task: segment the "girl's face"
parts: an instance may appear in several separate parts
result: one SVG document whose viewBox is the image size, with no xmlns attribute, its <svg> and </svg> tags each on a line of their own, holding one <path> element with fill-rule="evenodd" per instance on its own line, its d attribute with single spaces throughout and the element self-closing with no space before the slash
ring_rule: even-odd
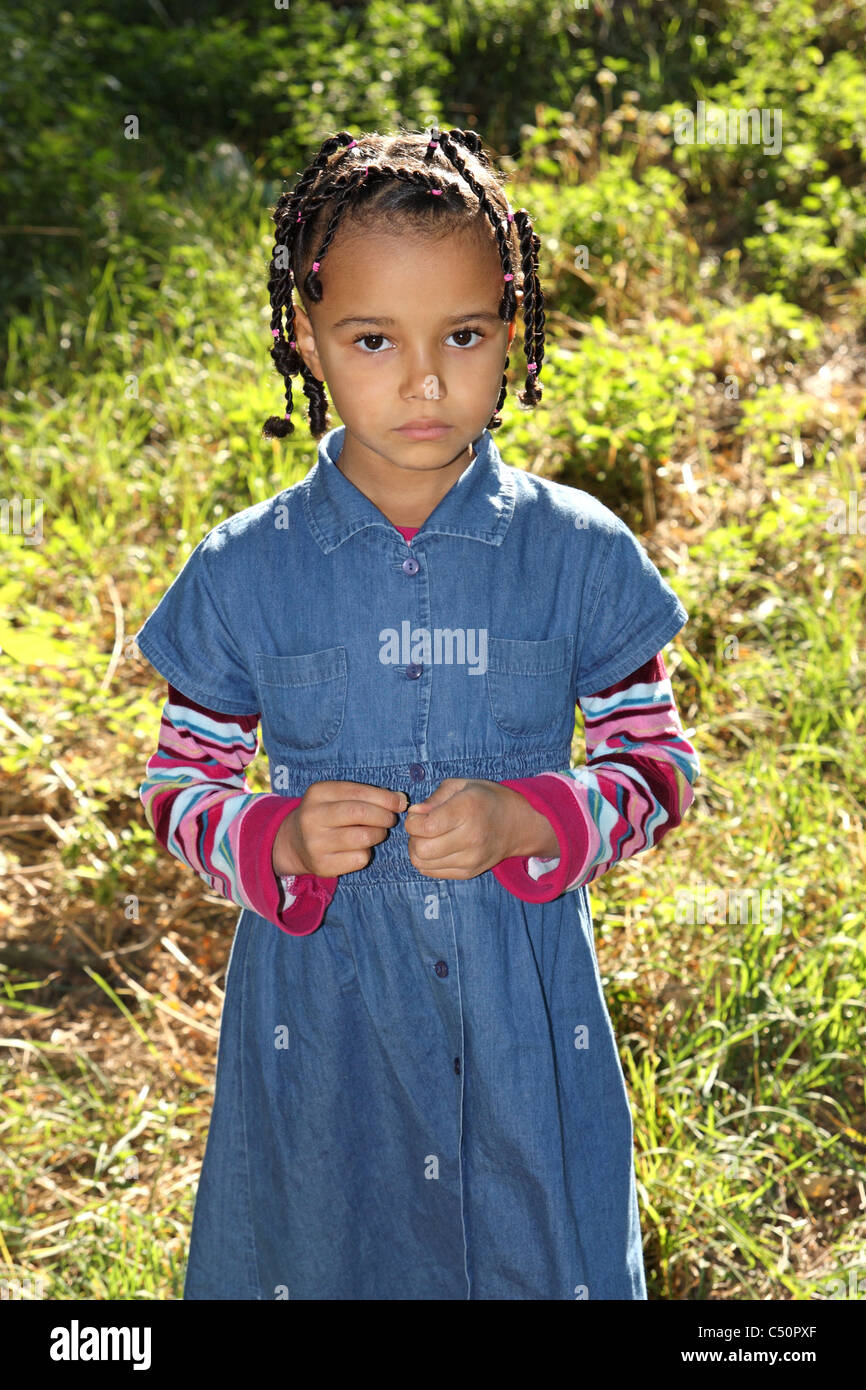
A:
<svg viewBox="0 0 866 1390">
<path fill-rule="evenodd" d="M 341 224 L 321 267 L 323 298 L 306 313 L 295 307 L 298 347 L 312 373 L 326 384 L 346 432 L 340 463 L 343 472 L 396 482 L 392 469 L 427 472 L 469 463 L 469 444 L 480 435 L 494 412 L 501 387 L 505 359 L 517 325 L 504 323 L 496 313 L 503 289 L 502 269 L 496 245 L 469 229 L 448 237 L 388 233 L 360 235 Z M 399 429 L 417 420 L 440 422 L 449 427 L 435 439 L 414 439 Z"/>
</svg>

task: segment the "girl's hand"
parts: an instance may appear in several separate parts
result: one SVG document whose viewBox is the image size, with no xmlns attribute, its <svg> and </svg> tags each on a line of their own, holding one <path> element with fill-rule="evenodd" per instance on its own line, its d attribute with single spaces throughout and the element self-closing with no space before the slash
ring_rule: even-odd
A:
<svg viewBox="0 0 866 1390">
<path fill-rule="evenodd" d="M 558 842 L 548 819 L 535 810 L 522 795 L 495 782 L 482 779 L 451 778 L 444 780 L 425 801 L 411 806 L 404 821 L 409 839 L 409 857 L 414 866 L 426 876 L 453 879 L 468 879 L 488 870 L 507 858 L 523 855 L 555 855 L 559 853 Z"/>
<path fill-rule="evenodd" d="M 334 780 L 311 783 L 297 806 L 280 825 L 272 850 L 272 864 L 277 875 L 309 874 L 321 877 L 335 877 L 364 868 L 370 860 L 372 846 L 383 841 L 408 803 L 406 793 L 361 783 Z"/>
</svg>

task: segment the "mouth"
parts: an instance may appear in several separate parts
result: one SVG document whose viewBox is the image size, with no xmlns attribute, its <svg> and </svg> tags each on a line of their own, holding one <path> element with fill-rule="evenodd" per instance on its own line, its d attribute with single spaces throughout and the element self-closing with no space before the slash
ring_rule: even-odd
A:
<svg viewBox="0 0 866 1390">
<path fill-rule="evenodd" d="M 421 440 L 439 438 L 452 428 L 452 426 L 435 420 L 409 422 L 396 430 L 406 437 Z"/>
</svg>

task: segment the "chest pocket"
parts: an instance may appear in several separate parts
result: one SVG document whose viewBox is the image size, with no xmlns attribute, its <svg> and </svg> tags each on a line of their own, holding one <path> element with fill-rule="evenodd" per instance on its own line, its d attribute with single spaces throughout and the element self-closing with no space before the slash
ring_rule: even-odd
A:
<svg viewBox="0 0 866 1390">
<path fill-rule="evenodd" d="M 347 661 L 345 648 L 337 647 L 304 654 L 281 656 L 256 653 L 257 682 L 266 727 L 280 745 L 301 749 L 313 749 L 325 746 L 337 736 L 343 726 L 347 691 Z"/>
<path fill-rule="evenodd" d="M 560 720 L 574 720 L 574 706 L 571 699 L 571 673 L 574 637 L 569 634 L 541 641 L 518 640 L 488 636 L 487 686 L 492 717 L 501 730 L 515 736 L 532 736 L 552 731 Z"/>
</svg>

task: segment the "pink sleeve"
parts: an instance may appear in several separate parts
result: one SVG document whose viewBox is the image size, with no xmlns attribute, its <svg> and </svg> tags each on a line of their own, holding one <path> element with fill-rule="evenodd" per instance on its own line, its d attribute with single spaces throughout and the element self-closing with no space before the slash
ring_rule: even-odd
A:
<svg viewBox="0 0 866 1390">
<path fill-rule="evenodd" d="M 280 825 L 302 799 L 250 791 L 243 771 L 257 753 L 259 715 L 229 716 L 195 703 L 170 684 L 163 711 L 157 750 L 149 760 L 139 794 L 157 841 L 174 856 L 191 867 L 211 888 L 239 906 L 249 908 L 291 935 L 307 935 L 319 926 L 338 880 L 310 875 L 277 876 L 273 869 L 272 850 Z"/>
<path fill-rule="evenodd" d="M 547 816 L 555 832 L 560 850 L 559 857 L 519 856 L 506 859 L 491 870 L 504 887 L 525 901 L 545 902 L 594 880 L 619 860 L 653 846 L 678 824 L 694 798 L 693 785 L 701 769 L 696 751 L 685 738 L 662 657 L 658 654 L 629 676 L 579 703 L 585 719 L 586 766 L 501 782 L 526 797 L 534 809 Z"/>
</svg>

